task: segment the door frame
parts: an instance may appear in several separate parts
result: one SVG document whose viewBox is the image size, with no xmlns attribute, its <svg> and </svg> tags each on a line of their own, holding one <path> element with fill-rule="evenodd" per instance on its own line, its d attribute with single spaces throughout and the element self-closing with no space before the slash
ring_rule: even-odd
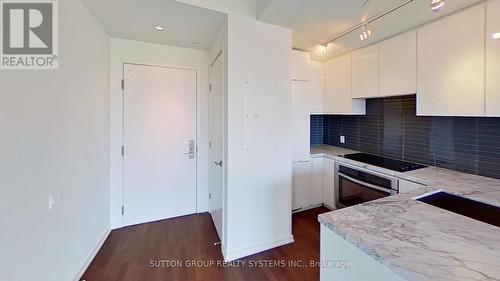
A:
<svg viewBox="0 0 500 281">
<path fill-rule="evenodd" d="M 227 172 L 227 161 L 226 148 L 227 144 L 226 137 L 227 130 L 225 121 L 226 119 L 226 108 L 225 104 L 226 94 L 226 78 L 225 71 L 226 67 L 225 60 L 225 54 L 224 49 L 221 49 L 209 65 L 208 77 L 209 85 L 212 84 L 211 70 L 214 64 L 220 60 L 222 65 L 221 77 L 222 85 L 221 83 L 222 99 L 221 109 L 223 118 L 222 131 L 222 159 L 223 163 L 222 172 L 222 212 L 222 234 L 220 240 L 222 251 L 224 253 L 226 237 L 226 232 L 225 228 L 226 224 L 226 186 L 227 182 L 226 178 Z M 211 120 L 212 97 L 210 89 L 208 101 L 209 113 L 208 135 L 210 143 L 212 141 Z M 212 184 L 212 171 L 211 167 L 212 163 L 211 154 L 211 146 L 209 149 L 208 164 L 210 168 L 208 169 L 209 177 L 209 194 L 212 194 L 213 187 Z M 212 201 L 210 197 L 209 202 L 209 212 L 211 215 L 212 205 Z"/>
<path fill-rule="evenodd" d="M 123 152 L 125 145 L 125 89 L 126 85 L 125 76 L 125 65 L 131 65 L 158 68 L 162 68 L 180 70 L 194 71 L 195 75 L 195 117 L 195 157 L 195 194 L 196 214 L 199 210 L 198 203 L 198 165 L 199 143 L 199 129 L 198 125 L 199 109 L 198 104 L 199 100 L 198 69 L 175 67 L 171 66 L 148 64 L 122 62 L 121 77 L 122 84 L 121 89 L 121 116 L 120 120 L 122 133 L 121 138 L 121 145 L 122 149 L 121 160 L 122 192 L 121 202 L 122 206 L 121 223 L 122 227 L 125 227 L 125 218 L 124 211 L 126 211 L 125 200 L 125 158 Z M 126 154 L 126 147 L 125 152 Z"/>
</svg>

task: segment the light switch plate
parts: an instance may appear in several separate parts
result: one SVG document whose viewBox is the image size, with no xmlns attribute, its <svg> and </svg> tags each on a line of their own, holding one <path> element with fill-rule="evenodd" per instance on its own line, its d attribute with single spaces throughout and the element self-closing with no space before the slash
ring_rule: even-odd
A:
<svg viewBox="0 0 500 281">
<path fill-rule="evenodd" d="M 340 136 L 340 143 L 345 144 L 346 140 L 345 141 L 345 136 Z"/>
</svg>

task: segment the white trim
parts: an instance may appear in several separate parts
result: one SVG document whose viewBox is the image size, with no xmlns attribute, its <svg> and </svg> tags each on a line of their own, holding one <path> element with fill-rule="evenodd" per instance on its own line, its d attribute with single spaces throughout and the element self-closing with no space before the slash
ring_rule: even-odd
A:
<svg viewBox="0 0 500 281">
<path fill-rule="evenodd" d="M 324 203 L 322 204 L 323 206 L 324 207 L 330 210 L 331 211 L 337 210 L 337 208 L 327 205 L 329 204 Z"/>
<path fill-rule="evenodd" d="M 211 121 L 212 115 L 212 74 L 212 69 L 215 64 L 219 59 L 222 60 L 222 73 L 221 71 L 222 79 L 222 85 L 220 85 L 222 90 L 222 100 L 221 108 L 223 120 L 222 124 L 222 158 L 221 160 L 225 162 L 225 149 L 224 149 L 226 140 L 225 139 L 226 131 L 224 123 L 225 109 L 224 103 L 225 89 L 225 75 L 224 52 L 224 48 L 221 48 L 217 55 L 212 62 L 209 67 L 209 71 L 208 80 L 209 84 L 208 107 L 208 138 L 210 143 L 212 143 L 212 125 Z M 212 147 L 209 146 L 208 153 L 208 189 L 209 193 L 208 206 L 208 212 L 210 215 L 215 228 L 215 222 L 212 215 L 212 198 L 213 194 L 212 189 L 212 161 L 215 159 L 211 159 L 212 155 Z M 223 248 L 225 244 L 224 237 L 225 228 L 224 215 L 225 209 L 224 205 L 226 174 L 226 170 L 225 165 L 223 165 L 222 174 L 222 194 L 221 194 L 223 201 L 222 212 L 222 216 L 221 218 L 222 222 L 221 237 L 219 237 L 222 253 L 224 256 L 224 252 Z"/>
<path fill-rule="evenodd" d="M 74 280 L 75 281 L 80 281 L 86 271 L 92 262 L 109 236 L 112 230 L 110 229 L 108 229 L 103 236 L 99 242 L 97 246 L 93 251 L 83 266 L 78 273 Z"/>
<path fill-rule="evenodd" d="M 283 239 L 272 241 L 267 243 L 261 244 L 248 248 L 224 255 L 224 260 L 225 262 L 229 262 L 249 256 L 258 253 L 271 249 L 295 242 L 292 234 L 290 236 Z"/>
<path fill-rule="evenodd" d="M 301 213 L 301 212 L 313 209 L 320 207 L 324 206 L 323 205 L 323 203 L 319 203 L 321 204 L 317 204 L 311 205 L 307 207 L 302 207 L 298 209 L 292 211 L 292 214 Z"/>
</svg>

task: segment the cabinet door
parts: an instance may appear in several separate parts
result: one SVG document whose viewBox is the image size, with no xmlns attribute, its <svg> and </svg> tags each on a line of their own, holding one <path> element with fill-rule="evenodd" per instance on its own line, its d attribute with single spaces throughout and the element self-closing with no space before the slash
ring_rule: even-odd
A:
<svg viewBox="0 0 500 281">
<path fill-rule="evenodd" d="M 328 61 L 325 64 L 325 114 L 365 114 L 365 100 L 353 100 L 352 96 L 351 79 L 351 54 L 347 54 Z"/>
<path fill-rule="evenodd" d="M 292 183 L 292 210 L 297 210 L 308 207 L 310 200 L 311 196 L 308 190 L 312 185 L 312 168 L 311 161 L 293 163 L 292 168 L 293 172 Z"/>
<path fill-rule="evenodd" d="M 324 157 L 320 157 L 318 158 L 313 158 L 312 161 L 312 179 L 313 183 L 311 193 L 311 200 L 310 205 L 318 205 L 323 203 L 323 168 Z"/>
<path fill-rule="evenodd" d="M 500 0 L 491 0 L 487 2 L 487 14 L 486 19 L 487 23 L 486 42 L 486 106 L 486 115 L 493 117 L 500 117 L 500 42 L 500 38 L 495 40 L 492 36 L 496 33 L 500 33 Z"/>
<path fill-rule="evenodd" d="M 379 96 L 379 45 L 377 44 L 358 50 L 352 53 L 352 98 L 370 98 Z"/>
<path fill-rule="evenodd" d="M 323 202 L 327 207 L 331 209 L 335 209 L 335 161 L 328 158 L 324 158 L 323 167 Z"/>
<path fill-rule="evenodd" d="M 306 161 L 310 159 L 310 116 L 311 100 L 309 95 L 312 88 L 311 82 L 297 81 L 292 81 L 292 140 L 293 162 Z"/>
<path fill-rule="evenodd" d="M 411 31 L 380 43 L 380 97 L 403 95 L 416 93 L 417 65 L 417 53 L 416 30 Z"/>
<path fill-rule="evenodd" d="M 311 72 L 309 64 L 310 60 L 310 53 L 294 50 L 292 50 L 292 79 L 295 80 L 310 81 Z"/>
<path fill-rule="evenodd" d="M 311 84 L 312 88 L 308 96 L 311 101 L 310 106 L 310 112 L 308 113 L 315 114 L 324 114 L 324 107 L 325 85 L 325 71 L 323 62 L 310 61 L 311 71 Z"/>
<path fill-rule="evenodd" d="M 417 110 L 417 115 L 444 116 L 484 116 L 485 109 L 484 105 L 485 75 L 485 8 L 483 3 L 422 27 L 418 29 L 418 43 Z"/>
</svg>

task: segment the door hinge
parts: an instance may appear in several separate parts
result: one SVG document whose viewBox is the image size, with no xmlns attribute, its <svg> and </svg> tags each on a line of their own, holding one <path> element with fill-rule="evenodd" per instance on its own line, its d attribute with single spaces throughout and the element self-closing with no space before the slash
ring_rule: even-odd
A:
<svg viewBox="0 0 500 281">
<path fill-rule="evenodd" d="M 121 154 L 123 157 L 125 153 L 125 149 L 124 146 L 121 146 Z"/>
<path fill-rule="evenodd" d="M 211 193 L 209 193 L 209 199 L 211 199 Z"/>
<path fill-rule="evenodd" d="M 121 89 L 124 90 L 124 79 L 122 79 L 121 82 Z"/>
<path fill-rule="evenodd" d="M 212 148 L 212 141 L 209 141 L 209 148 Z"/>
<path fill-rule="evenodd" d="M 209 91 L 212 91 L 212 84 L 209 84 Z"/>
<path fill-rule="evenodd" d="M 122 206 L 121 209 L 121 214 L 124 215 L 124 206 Z"/>
</svg>

